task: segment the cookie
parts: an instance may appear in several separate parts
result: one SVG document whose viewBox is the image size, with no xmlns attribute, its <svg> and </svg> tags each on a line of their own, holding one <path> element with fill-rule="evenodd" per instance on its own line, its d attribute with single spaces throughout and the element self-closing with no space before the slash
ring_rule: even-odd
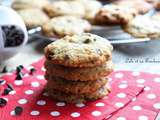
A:
<svg viewBox="0 0 160 120">
<path fill-rule="evenodd" d="M 153 5 L 148 3 L 149 2 L 147 2 L 143 0 L 119 0 L 112 3 L 115 4 L 119 5 L 123 7 L 127 7 L 136 9 L 137 10 L 139 14 L 144 14 L 151 10 L 153 7 Z"/>
<path fill-rule="evenodd" d="M 107 60 L 111 59 L 111 52 L 113 48 L 109 41 L 103 38 L 93 34 L 87 33 L 82 33 L 84 34 L 69 36 L 67 36 L 52 43 L 48 45 L 45 49 L 45 55 L 46 59 L 51 60 L 53 64 L 57 64 L 69 67 L 95 67 L 95 66 L 104 64 Z"/>
<path fill-rule="evenodd" d="M 129 8 L 124 6 L 115 5 L 111 4 L 107 5 L 106 5 L 100 9 L 95 18 L 96 23 L 99 24 L 125 24 L 129 22 L 131 20 L 137 15 L 137 11 L 133 8 Z"/>
<path fill-rule="evenodd" d="M 73 81 L 64 79 L 64 78 L 52 76 L 53 75 L 46 74 L 45 76 L 48 81 L 48 84 L 53 87 L 51 88 L 62 92 L 68 93 L 79 94 L 90 93 L 94 92 L 98 89 L 105 85 L 108 81 L 107 78 L 101 78 L 97 80 L 93 81 L 84 81 L 86 82 L 82 81 L 84 82 L 80 81 Z"/>
<path fill-rule="evenodd" d="M 60 16 L 68 15 L 72 15 L 80 17 L 84 17 L 85 13 L 85 11 L 83 5 L 78 2 L 74 1 L 55 1 L 51 4 L 47 5 L 44 7 L 44 11 L 51 17 Z"/>
<path fill-rule="evenodd" d="M 49 20 L 49 18 L 42 10 L 38 9 L 22 9 L 24 10 L 19 10 L 17 11 L 20 16 L 21 16 L 24 21 L 26 26 L 28 27 L 26 28 L 31 28 L 41 26 Z"/>
<path fill-rule="evenodd" d="M 79 81 L 77 80 L 84 81 L 89 81 L 87 80 L 91 81 L 99 79 L 102 77 L 109 75 L 113 70 L 114 66 L 112 62 L 113 61 L 109 61 L 104 64 L 100 65 L 100 66 L 85 68 L 79 68 L 67 67 L 59 65 L 55 65 L 50 61 L 46 61 L 45 63 L 45 67 L 47 70 L 47 74 L 54 76 L 60 77 L 64 78 L 68 80 Z"/>
<path fill-rule="evenodd" d="M 58 16 L 60 17 L 55 17 L 53 18 L 45 24 L 42 26 L 42 30 L 44 35 L 50 37 L 63 37 L 67 35 L 81 34 L 81 33 L 90 31 L 91 29 L 91 24 L 86 20 L 84 20 L 80 18 L 72 16 Z"/>
<path fill-rule="evenodd" d="M 90 94 L 76 94 L 61 92 L 57 90 L 53 89 L 52 90 L 52 86 L 47 85 L 46 89 L 50 97 L 54 99 L 59 101 L 63 101 L 69 103 L 79 103 L 89 101 L 91 101 L 102 98 L 107 95 L 109 94 L 110 90 L 109 84 L 106 84 L 106 85 L 97 90 L 97 91 Z"/>
<path fill-rule="evenodd" d="M 155 0 L 157 1 L 154 3 L 155 8 L 158 10 L 160 10 L 160 1 L 159 0 Z"/>
<path fill-rule="evenodd" d="M 152 18 L 142 16 L 138 16 L 123 27 L 124 31 L 125 31 L 131 34 L 136 37 L 145 38 L 143 37 L 155 38 L 159 38 L 160 36 L 160 22 L 157 21 L 152 19 Z"/>
<path fill-rule="evenodd" d="M 88 20 L 92 23 L 94 23 L 94 20 L 97 13 L 102 6 L 101 2 L 100 2 L 96 0 L 76 0 L 79 2 L 83 5 L 85 10 L 85 14 L 84 18 Z"/>
<path fill-rule="evenodd" d="M 49 1 L 47 0 L 14 0 L 12 4 L 12 8 L 17 10 L 22 9 L 34 8 L 38 8 L 42 9 L 44 6 L 49 4 Z"/>
</svg>

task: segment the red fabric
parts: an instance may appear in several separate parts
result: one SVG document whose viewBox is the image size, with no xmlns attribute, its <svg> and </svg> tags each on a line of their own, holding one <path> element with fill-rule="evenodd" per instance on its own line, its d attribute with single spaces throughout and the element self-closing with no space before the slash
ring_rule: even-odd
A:
<svg viewBox="0 0 160 120">
<path fill-rule="evenodd" d="M 73 119 L 80 120 L 103 120 L 101 119 L 108 120 L 106 119 L 113 120 L 154 120 L 159 112 L 160 106 L 160 95 L 158 94 L 160 91 L 160 75 L 156 75 L 150 74 L 127 71 L 116 71 L 112 73 L 109 77 L 110 82 L 112 90 L 110 94 L 104 98 L 99 100 L 82 104 L 74 105 L 76 104 L 67 104 L 63 102 L 59 102 L 52 100 L 43 92 L 46 82 L 43 77 L 44 73 L 43 62 L 44 64 L 44 59 L 41 60 L 27 67 L 23 70 L 24 76 L 23 81 L 15 80 L 15 73 L 9 73 L 0 78 L 6 80 L 6 83 L 12 83 L 16 93 L 12 92 L 6 96 L 0 96 L 8 99 L 8 104 L 4 107 L 0 108 L 0 114 L 1 120 L 42 120 L 46 119 L 49 120 L 75 120 Z M 24 109 L 23 113 L 19 116 L 15 116 L 13 111 L 16 106 L 22 106 Z M 31 66 L 35 67 L 37 71 L 34 75 L 28 75 L 30 70 Z M 1 88 L 1 89 L 5 88 L 5 85 L 1 86 Z"/>
</svg>

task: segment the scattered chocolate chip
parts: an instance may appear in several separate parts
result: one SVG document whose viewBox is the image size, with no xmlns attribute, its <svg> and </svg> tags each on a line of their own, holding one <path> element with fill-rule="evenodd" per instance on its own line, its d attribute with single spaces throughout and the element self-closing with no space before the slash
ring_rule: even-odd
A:
<svg viewBox="0 0 160 120">
<path fill-rule="evenodd" d="M 3 85 L 5 81 L 6 80 L 0 80 L 0 85 Z"/>
<path fill-rule="evenodd" d="M 11 90 L 13 91 L 14 89 L 12 85 L 13 84 L 8 84 L 7 82 L 7 87 Z"/>
<path fill-rule="evenodd" d="M 24 35 L 23 31 L 19 28 L 13 25 L 9 25 L 11 26 L 2 26 L 3 35 L 6 36 L 3 38 L 6 38 L 4 42 L 5 47 L 17 46 L 21 44 L 22 43 L 24 39 Z"/>
<path fill-rule="evenodd" d="M 21 115 L 22 111 L 23 113 L 23 108 L 19 106 L 17 106 L 16 108 L 15 106 L 14 112 L 15 110 L 15 115 Z"/>
<path fill-rule="evenodd" d="M 9 92 L 13 91 L 9 88 L 5 88 L 3 92 L 3 95 L 8 95 L 9 93 Z"/>
<path fill-rule="evenodd" d="M 20 72 L 19 72 L 16 77 L 15 79 L 18 80 L 22 80 L 23 76 L 24 75 Z"/>
<path fill-rule="evenodd" d="M 0 98 L 0 107 L 4 107 L 7 103 L 7 102 L 4 98 Z"/>
<path fill-rule="evenodd" d="M 5 66 L 2 71 L 2 73 L 7 73 L 7 71 L 8 73 L 7 66 Z"/>
<path fill-rule="evenodd" d="M 31 68 L 30 70 L 30 74 L 33 75 L 33 73 L 37 70 L 35 68 Z"/>
<path fill-rule="evenodd" d="M 19 65 L 19 66 L 22 70 L 24 67 L 23 65 Z"/>
</svg>

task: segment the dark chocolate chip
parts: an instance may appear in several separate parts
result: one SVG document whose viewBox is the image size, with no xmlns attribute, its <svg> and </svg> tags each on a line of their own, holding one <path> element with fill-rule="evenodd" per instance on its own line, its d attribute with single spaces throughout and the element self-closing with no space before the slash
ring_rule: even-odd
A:
<svg viewBox="0 0 160 120">
<path fill-rule="evenodd" d="M 2 85 L 5 81 L 6 80 L 0 80 L 0 85 Z"/>
<path fill-rule="evenodd" d="M 8 84 L 7 82 L 7 87 L 11 90 L 13 91 L 14 89 L 12 85 L 13 84 Z"/>
<path fill-rule="evenodd" d="M 3 95 L 8 95 L 9 93 L 9 92 L 13 91 L 9 88 L 5 88 L 3 92 Z"/>
<path fill-rule="evenodd" d="M 33 75 L 33 73 L 37 70 L 35 68 L 31 68 L 30 70 L 30 74 Z"/>
<path fill-rule="evenodd" d="M 92 41 L 89 39 L 87 39 L 83 42 L 86 44 L 90 43 Z"/>
<path fill-rule="evenodd" d="M 23 113 L 23 108 L 19 106 L 17 106 L 16 108 L 15 106 L 14 112 L 15 110 L 15 115 L 21 115 L 22 111 Z"/>
<path fill-rule="evenodd" d="M 16 77 L 15 79 L 18 80 L 22 80 L 23 76 L 24 75 L 20 72 L 19 72 Z"/>
<path fill-rule="evenodd" d="M 7 66 L 5 66 L 2 71 L 2 73 L 7 73 L 7 71 L 8 73 Z"/>
<path fill-rule="evenodd" d="M 7 102 L 4 98 L 0 98 L 0 107 L 4 107 L 7 103 Z"/>
</svg>

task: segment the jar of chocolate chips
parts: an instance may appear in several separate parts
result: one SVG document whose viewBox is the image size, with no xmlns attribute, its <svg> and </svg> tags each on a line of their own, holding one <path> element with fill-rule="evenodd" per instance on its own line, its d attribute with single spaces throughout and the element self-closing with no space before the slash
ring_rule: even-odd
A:
<svg viewBox="0 0 160 120">
<path fill-rule="evenodd" d="M 0 62 L 9 58 L 13 56 L 20 51 L 20 50 L 26 43 L 28 39 L 28 36 L 25 24 L 24 23 L 20 16 L 13 10 L 10 8 L 2 6 L 0 6 L 0 17 L 1 15 L 0 24 Z"/>
</svg>

